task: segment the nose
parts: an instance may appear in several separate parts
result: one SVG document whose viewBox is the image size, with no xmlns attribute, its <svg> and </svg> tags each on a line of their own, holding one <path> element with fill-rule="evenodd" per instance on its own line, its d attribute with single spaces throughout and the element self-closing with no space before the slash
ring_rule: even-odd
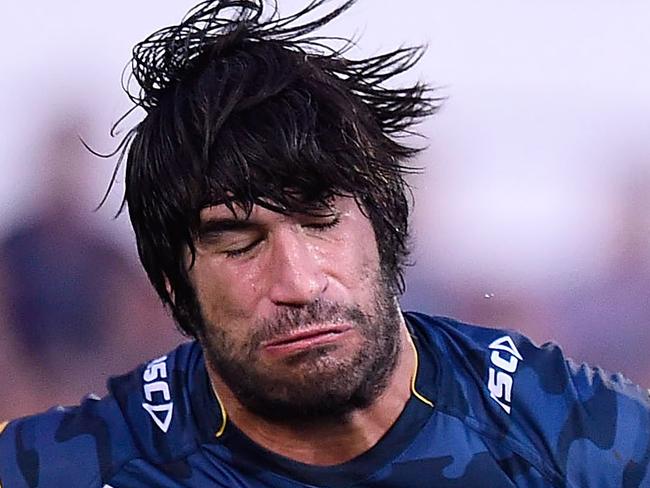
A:
<svg viewBox="0 0 650 488">
<path fill-rule="evenodd" d="M 273 246 L 269 268 L 269 275 L 270 284 L 268 290 L 269 299 L 276 305 L 299 306 L 308 304 L 320 297 L 327 287 L 328 283 L 327 275 L 323 272 L 316 248 L 308 242 L 299 229 L 289 228 L 278 232 L 271 241 Z"/>
</svg>

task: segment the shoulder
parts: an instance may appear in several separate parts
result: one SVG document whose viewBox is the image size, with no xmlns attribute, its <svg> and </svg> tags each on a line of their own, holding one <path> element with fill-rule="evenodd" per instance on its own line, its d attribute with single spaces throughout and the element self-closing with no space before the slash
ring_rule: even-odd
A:
<svg viewBox="0 0 650 488">
<path fill-rule="evenodd" d="M 23 487 L 94 486 L 120 463 L 134 455 L 134 449 L 122 415 L 115 401 L 111 398 L 100 399 L 88 398 L 78 406 L 68 408 L 58 407 L 41 414 L 15 420 L 7 424 L 0 435 L 0 480 L 5 488 Z"/>
<path fill-rule="evenodd" d="M 199 434 L 192 412 L 203 393 L 206 376 L 201 349 L 194 341 L 182 345 L 170 353 L 150 361 L 128 375 L 111 379 L 109 383 L 109 390 L 124 415 L 135 442 L 143 457 L 156 464 L 170 462 L 175 459 L 183 457 L 196 448 Z"/>
<path fill-rule="evenodd" d="M 612 374 L 599 368 L 576 363 L 566 357 L 557 345 L 549 343 L 540 346 L 516 331 L 488 328 L 465 324 L 446 318 L 433 318 L 415 314 L 420 340 L 429 341 L 441 350 L 441 368 L 448 370 L 440 376 L 448 378 L 445 385 L 456 385 L 463 392 L 446 398 L 441 390 L 442 406 L 455 414 L 469 417 L 473 425 L 496 444 L 507 445 L 552 477 L 573 486 L 650 486 L 650 401 L 647 390 L 632 383 L 620 374 Z M 459 408 L 457 398 L 462 398 L 464 408 Z"/>
<path fill-rule="evenodd" d="M 519 376 L 521 385 L 520 392 L 513 402 L 512 429 L 520 437 L 530 440 L 530 444 L 543 453 L 573 486 L 650 486 L 648 467 L 650 459 L 650 401 L 648 390 L 633 383 L 619 373 L 611 373 L 600 368 L 566 359 L 560 348 L 552 343 L 538 347 L 532 344 L 522 351 L 524 358 Z"/>
<path fill-rule="evenodd" d="M 75 407 L 55 407 L 44 413 L 19 419 L 0 425 L 0 486 L 4 488 L 43 488 L 67 486 L 83 487 L 100 486 L 105 483 L 125 464 L 137 458 L 155 455 L 156 451 L 152 444 L 150 425 L 158 423 L 164 426 L 166 419 L 165 411 L 155 408 L 163 405 L 167 391 L 163 385 L 180 367 L 180 363 L 187 362 L 192 349 L 191 345 L 183 345 L 166 356 L 142 365 L 130 373 L 109 381 L 109 395 L 102 399 L 90 396 Z M 167 370 L 167 361 L 173 362 Z M 147 411 L 147 401 L 151 407 Z"/>
</svg>

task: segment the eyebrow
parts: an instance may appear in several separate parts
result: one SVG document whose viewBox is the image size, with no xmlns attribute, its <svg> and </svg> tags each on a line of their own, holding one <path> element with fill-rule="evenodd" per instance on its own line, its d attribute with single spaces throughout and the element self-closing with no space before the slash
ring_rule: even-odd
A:
<svg viewBox="0 0 650 488">
<path fill-rule="evenodd" d="M 217 234 L 230 231 L 247 230 L 257 227 L 259 225 L 247 219 L 246 220 L 231 218 L 209 218 L 200 223 L 198 231 L 199 237 L 209 234 Z"/>
</svg>

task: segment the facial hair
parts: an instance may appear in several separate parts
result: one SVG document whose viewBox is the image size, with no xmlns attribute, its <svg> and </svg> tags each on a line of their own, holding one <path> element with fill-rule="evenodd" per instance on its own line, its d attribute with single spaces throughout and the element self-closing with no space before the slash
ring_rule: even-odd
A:
<svg viewBox="0 0 650 488">
<path fill-rule="evenodd" d="M 200 340 L 206 359 L 243 406 L 253 413 L 270 421 L 291 422 L 344 418 L 350 412 L 370 406 L 386 388 L 391 375 L 396 366 L 401 343 L 399 334 L 401 319 L 397 302 L 382 279 L 375 288 L 371 310 L 365 312 L 357 305 L 344 305 L 334 302 L 318 300 L 301 307 L 283 307 L 271 318 L 255 322 L 251 328 L 251 334 L 243 343 L 237 344 L 226 327 L 204 321 Z M 344 322 L 353 326 L 361 338 L 360 346 L 347 358 L 337 359 L 327 353 L 337 345 L 325 345 L 286 358 L 287 365 L 295 367 L 296 374 L 288 376 L 262 364 L 258 355 L 259 345 L 264 341 L 317 324 Z"/>
</svg>

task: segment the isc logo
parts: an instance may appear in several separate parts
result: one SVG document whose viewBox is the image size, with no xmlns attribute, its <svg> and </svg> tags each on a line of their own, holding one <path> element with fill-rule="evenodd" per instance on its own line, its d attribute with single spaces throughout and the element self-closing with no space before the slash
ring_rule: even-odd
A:
<svg viewBox="0 0 650 488">
<path fill-rule="evenodd" d="M 494 341 L 489 345 L 489 349 L 492 350 L 490 360 L 493 367 L 489 367 L 488 388 L 491 397 L 503 408 L 506 413 L 510 414 L 511 408 L 513 380 L 512 376 L 516 371 L 519 361 L 524 360 L 510 337 L 506 335 Z"/>
<path fill-rule="evenodd" d="M 144 395 L 147 402 L 142 403 L 142 407 L 149 413 L 159 428 L 166 433 L 170 425 L 173 411 L 173 404 L 171 397 L 169 385 L 166 380 L 168 376 L 166 365 L 167 356 L 163 356 L 150 362 L 147 366 L 143 374 L 144 386 L 143 385 Z"/>
</svg>

